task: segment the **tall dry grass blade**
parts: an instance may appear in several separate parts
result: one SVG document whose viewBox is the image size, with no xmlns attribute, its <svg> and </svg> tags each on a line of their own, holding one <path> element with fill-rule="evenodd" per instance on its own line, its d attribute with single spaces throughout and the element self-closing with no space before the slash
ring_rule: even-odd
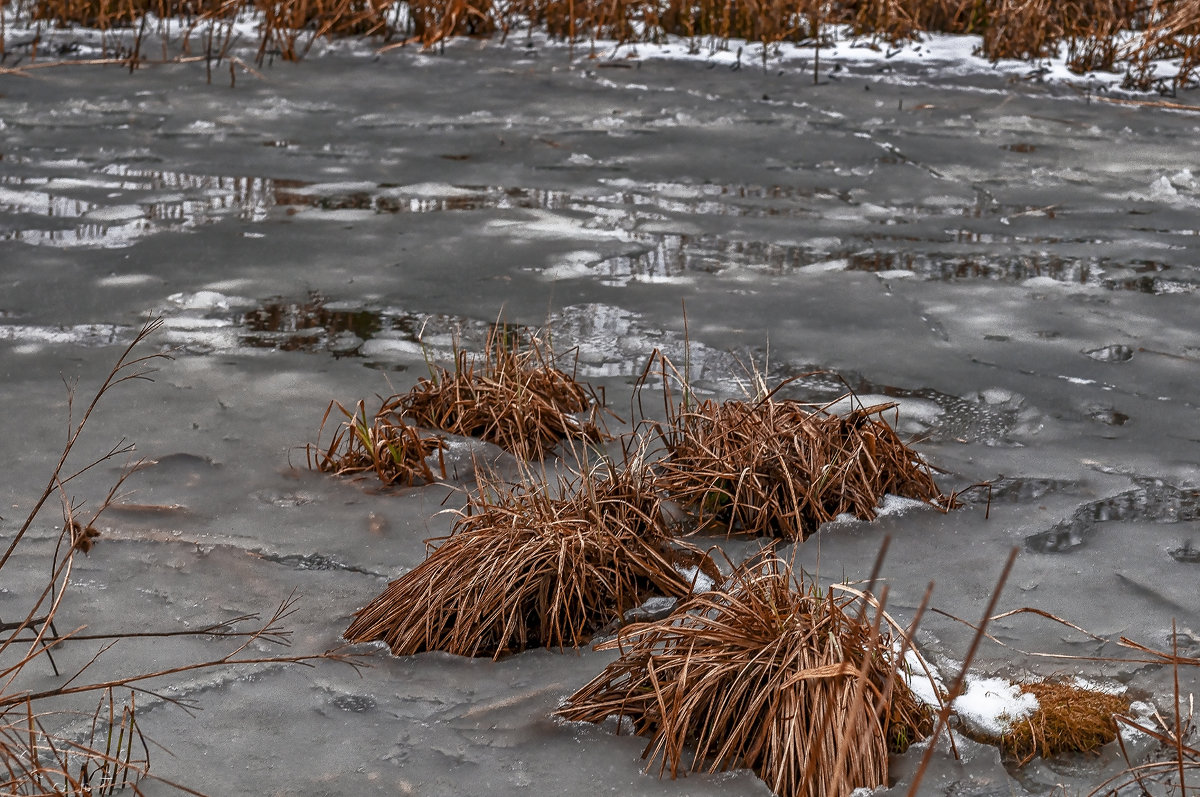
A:
<svg viewBox="0 0 1200 797">
<path fill-rule="evenodd" d="M 961 694 L 966 681 L 966 675 L 985 635 L 988 622 L 993 615 L 1000 595 L 1014 565 L 1020 549 L 1015 546 L 1011 551 L 992 592 L 980 623 L 959 672 L 945 697 L 942 709 L 938 712 L 932 735 L 932 742 L 927 746 L 907 793 L 907 797 L 916 797 L 921 782 L 933 756 L 937 739 L 947 726 L 953 703 Z"/>
</svg>

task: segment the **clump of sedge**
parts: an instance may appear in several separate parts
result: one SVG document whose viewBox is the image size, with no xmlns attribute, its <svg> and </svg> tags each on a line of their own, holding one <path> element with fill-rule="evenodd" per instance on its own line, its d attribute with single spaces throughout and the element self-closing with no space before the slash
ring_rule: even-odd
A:
<svg viewBox="0 0 1200 797">
<path fill-rule="evenodd" d="M 482 484 L 460 515 L 450 536 L 429 541 L 434 550 L 422 564 L 390 583 L 384 592 L 357 613 L 344 638 L 353 642 L 384 640 L 398 656 L 436 649 L 464 656 L 500 656 L 534 647 L 560 648 L 584 645 L 597 631 L 620 621 L 624 613 L 654 595 L 681 597 L 690 594 L 695 569 L 720 577 L 710 559 L 697 549 L 671 540 L 662 519 L 660 503 L 645 467 L 590 469 L 554 489 L 544 481 L 514 486 Z"/>
<path fill-rule="evenodd" d="M 749 766 L 775 794 L 790 797 L 847 794 L 858 787 L 874 788 L 888 783 L 888 756 L 931 732 L 931 716 L 896 673 L 897 659 L 891 633 L 880 629 L 881 608 L 873 623 L 861 601 L 880 606 L 866 594 L 836 594 L 794 574 L 788 564 L 767 553 L 740 567 L 719 590 L 694 596 L 661 621 L 628 626 L 604 648 L 618 647 L 622 653 L 603 672 L 568 698 L 556 714 L 568 720 L 599 722 L 611 717 L 631 722 L 636 733 L 650 738 L 643 754 L 674 778 L 683 770 L 714 772 Z"/>
<path fill-rule="evenodd" d="M 541 460 L 564 439 L 599 440 L 608 438 L 598 413 L 604 403 L 591 387 L 555 366 L 556 358 L 548 341 L 498 326 L 489 331 L 481 356 L 457 350 L 453 372 L 431 364 L 431 377 L 421 379 L 409 393 L 395 397 L 393 408 L 421 425 L 461 435 L 480 438 L 527 459 Z"/>
<path fill-rule="evenodd" d="M 756 399 L 692 402 L 687 393 L 677 403 L 666 392 L 667 422 L 658 427 L 668 454 L 657 466 L 659 488 L 693 514 L 698 529 L 714 528 L 732 532 L 805 540 L 822 524 L 845 512 L 870 521 L 885 495 L 892 494 L 916 499 L 947 509 L 955 502 L 938 490 L 928 466 L 883 419 L 883 413 L 895 407 L 893 403 L 856 408 L 841 416 L 797 401 L 775 399 L 774 390 Z M 664 376 L 671 364 L 662 357 Z"/>
<path fill-rule="evenodd" d="M 428 458 L 438 453 L 438 471 L 444 479 L 446 472 L 442 453 L 446 444 L 439 438 L 423 434 L 396 412 L 394 402 L 385 402 L 373 417 L 368 417 L 364 402 L 360 400 L 352 412 L 336 401 L 330 403 L 322 419 L 318 441 L 335 407 L 346 419 L 334 433 L 328 447 L 322 448 L 318 443 L 305 446 L 309 467 L 340 476 L 359 476 L 373 472 L 385 486 L 399 484 L 407 486 L 436 480 Z"/>
</svg>

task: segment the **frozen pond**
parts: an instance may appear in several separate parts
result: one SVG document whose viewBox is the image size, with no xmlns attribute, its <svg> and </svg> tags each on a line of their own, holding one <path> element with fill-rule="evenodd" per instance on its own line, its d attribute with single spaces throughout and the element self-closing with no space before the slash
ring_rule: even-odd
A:
<svg viewBox="0 0 1200 797">
<path fill-rule="evenodd" d="M 654 346 L 682 360 L 685 300 L 695 376 L 714 395 L 737 396 L 745 362 L 780 378 L 821 369 L 841 375 L 798 379 L 786 395 L 832 400 L 844 389 L 900 402 L 899 427 L 943 474 L 944 491 L 995 480 L 988 520 L 981 502 L 946 515 L 915 508 L 868 523 L 834 524 L 803 545 L 798 558 L 826 579 L 865 578 L 884 535 L 891 534 L 889 609 L 906 620 L 933 579 L 935 606 L 975 623 L 1012 546 L 1023 547 L 999 608 L 1040 607 L 1115 642 L 1107 645 L 1027 614 L 997 622 L 973 669 L 988 675 L 1072 673 L 1120 683 L 1169 712 L 1169 668 L 1031 657 L 1018 651 L 1126 657 L 1119 636 L 1167 650 L 1175 620 L 1182 655 L 1200 656 L 1200 237 L 1200 114 L 1096 102 L 1060 83 L 914 67 L 838 67 L 814 87 L 808 70 L 649 59 L 594 60 L 522 41 L 452 44 L 443 55 L 342 49 L 207 86 L 197 64 L 136 71 L 62 68 L 0 78 L 0 393 L 5 411 L 0 536 L 11 536 L 57 459 L 67 416 L 62 375 L 97 385 L 149 311 L 167 316 L 155 346 L 179 347 L 151 384 L 126 385 L 101 407 L 86 442 L 93 453 L 127 436 L 153 464 L 130 479 L 127 505 L 104 516 L 100 545 L 75 567 L 76 586 L 57 623 L 108 631 L 206 625 L 302 595 L 291 624 L 297 653 L 333 648 L 354 611 L 426 555 L 423 540 L 449 530 L 445 487 L 383 492 L 307 471 L 302 445 L 314 439 L 326 405 L 407 390 L 427 370 L 421 345 L 444 361 L 455 337 L 476 343 L 493 320 L 553 328 L 556 349 L 579 346 L 582 371 L 626 417 L 632 384 Z M 363 673 L 332 664 L 203 674 L 166 681 L 159 689 L 200 706 L 197 716 L 147 697 L 140 724 L 171 753 L 153 752 L 155 773 L 211 794 L 630 795 L 767 794 L 748 771 L 668 781 L 640 773 L 642 740 L 548 718 L 559 701 L 600 671 L 612 653 L 534 651 L 495 662 L 431 654 L 395 659 L 374 648 Z M 994 750 L 965 744 L 963 763 L 939 756 L 922 793 L 962 795 L 1084 793 L 1123 766 L 1117 755 L 1005 770 Z M 97 674 L 214 657 L 227 649 L 217 640 L 130 645 L 100 661 Z M 920 643 L 934 662 L 961 662 L 971 630 L 943 616 L 928 617 Z M 37 579 L 32 546 L 20 582 L 0 585 L 0 617 L 9 619 Z M 117 470 L 110 468 L 71 485 L 74 496 L 99 502 Z M 95 649 L 78 642 L 56 655 L 65 672 L 85 664 Z M 458 482 L 470 484 L 470 457 L 461 446 L 450 463 Z M 895 764 L 899 795 L 920 751 Z M 36 535 L 50 541 L 57 515 L 48 511 Z M 1198 686 L 1193 670 L 1180 672 L 1185 692 Z"/>
</svg>

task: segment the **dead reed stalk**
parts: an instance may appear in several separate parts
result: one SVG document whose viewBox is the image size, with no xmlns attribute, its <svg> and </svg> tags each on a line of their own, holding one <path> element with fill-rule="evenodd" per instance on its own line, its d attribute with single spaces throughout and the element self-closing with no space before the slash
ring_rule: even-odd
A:
<svg viewBox="0 0 1200 797">
<path fill-rule="evenodd" d="M 888 783 L 888 755 L 928 735 L 931 713 L 914 697 L 903 678 L 897 678 L 894 640 L 879 603 L 868 597 L 877 614 L 873 623 L 860 602 L 866 597 L 823 590 L 768 551 L 739 568 L 720 590 L 694 596 L 661 621 L 630 626 L 603 647 L 619 647 L 621 656 L 564 702 L 557 715 L 571 721 L 599 722 L 611 717 L 630 722 L 636 733 L 650 737 L 643 755 L 673 777 L 687 770 L 713 772 L 748 766 L 779 796 L 843 796 L 860 787 L 873 788 Z"/>
<path fill-rule="evenodd" d="M 14 551 L 25 544 L 47 501 L 56 494 L 61 500 L 63 520 L 56 546 L 48 554 L 48 575 L 39 592 L 24 598 L 16 620 L 0 623 L 0 793 L 11 795 L 68 795 L 72 797 L 103 797 L 127 789 L 140 794 L 139 784 L 150 778 L 189 794 L 196 793 L 150 773 L 150 748 L 136 721 L 135 693 L 152 693 L 145 682 L 178 673 L 207 668 L 269 663 L 310 663 L 324 658 L 354 664 L 354 659 L 339 651 L 285 656 L 245 655 L 256 643 L 288 644 L 289 632 L 280 624 L 294 609 L 294 599 L 285 600 L 268 621 L 244 631 L 239 626 L 260 619 L 249 614 L 206 629 L 85 633 L 81 628 L 59 635 L 54 621 L 68 595 L 76 555 L 90 552 L 100 535 L 96 524 L 136 465 L 128 466 L 90 516 L 84 520 L 64 487 L 79 475 L 133 450 L 123 439 L 98 458 L 80 466 L 73 463 L 72 453 L 99 403 L 114 387 L 131 380 L 148 380 L 155 362 L 167 355 L 134 356 L 134 350 L 160 327 L 161 318 L 146 323 L 122 354 L 77 421 L 73 416 L 74 386 L 68 389 L 68 439 L 45 487 L 0 558 L 0 571 L 12 564 Z M 239 640 L 231 651 L 208 661 L 187 663 L 157 671 L 119 675 L 99 682 L 86 678 L 88 669 L 115 646 L 141 637 L 214 636 Z M 89 662 L 70 676 L 48 684 L 45 672 L 32 673 L 33 665 L 45 658 L 57 678 L 59 674 L 51 652 L 65 645 L 101 643 Z M 72 698 L 99 693 L 101 698 L 88 730 L 81 735 L 63 730 L 79 719 Z M 118 689 L 130 692 L 126 702 L 117 699 Z"/>
<path fill-rule="evenodd" d="M 557 359 L 548 340 L 497 325 L 488 333 L 482 354 L 475 355 L 456 348 L 454 372 L 430 364 L 431 377 L 421 379 L 408 394 L 396 397 L 385 406 L 390 411 L 403 414 L 418 424 L 456 434 L 480 438 L 526 459 L 542 460 L 563 440 L 606 440 L 601 414 L 603 399 L 588 385 L 556 367 Z"/>
<path fill-rule="evenodd" d="M 553 488 L 544 481 L 512 486 L 482 483 L 447 537 L 431 540 L 432 554 L 416 568 L 390 583 L 384 592 L 357 613 L 344 638 L 352 642 L 384 640 L 396 656 L 437 649 L 464 656 L 499 656 L 533 647 L 562 648 L 584 645 L 597 631 L 621 620 L 623 614 L 652 595 L 685 596 L 692 588 L 685 567 L 699 568 L 719 576 L 703 552 L 671 541 L 663 523 L 659 498 L 645 468 L 634 464 L 618 469 L 611 464 L 586 470 Z"/>
<path fill-rule="evenodd" d="M 659 489 L 694 515 L 696 528 L 803 540 L 823 524 L 846 512 L 862 519 L 874 519 L 883 496 L 891 494 L 918 499 L 942 508 L 951 508 L 955 501 L 939 492 L 928 466 L 881 417 L 896 405 L 859 406 L 844 415 L 831 414 L 821 407 L 778 398 L 766 391 L 756 399 L 689 403 L 688 392 L 676 403 L 666 391 L 667 422 L 656 427 L 668 455 L 656 465 Z M 664 357 L 660 361 L 665 381 L 674 370 Z"/>
<path fill-rule="evenodd" d="M 443 452 L 446 446 L 442 439 L 422 434 L 395 411 L 395 404 L 385 402 L 372 418 L 368 418 L 364 402 L 360 400 L 351 412 L 338 402 L 331 402 L 322 419 L 318 435 L 318 441 L 335 406 L 346 419 L 334 433 L 327 448 L 322 448 L 319 443 L 305 445 L 308 467 L 340 476 L 360 476 L 371 472 L 385 485 L 409 485 L 433 483 L 435 476 L 428 459 L 436 453 L 438 470 L 443 479 L 446 474 Z"/>
</svg>

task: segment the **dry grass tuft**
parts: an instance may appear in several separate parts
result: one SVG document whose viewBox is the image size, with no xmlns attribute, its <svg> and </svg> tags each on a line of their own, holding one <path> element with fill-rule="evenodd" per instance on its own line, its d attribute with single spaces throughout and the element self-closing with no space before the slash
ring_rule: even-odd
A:
<svg viewBox="0 0 1200 797">
<path fill-rule="evenodd" d="M 1114 740 L 1118 732 L 1116 716 L 1128 711 L 1132 701 L 1126 695 L 1095 691 L 1061 681 L 1040 681 L 1022 685 L 1021 692 L 1034 694 L 1040 707 L 1022 722 L 1017 723 L 994 743 L 998 744 L 1003 755 L 1024 765 L 1036 757 L 1049 758 L 1068 753 L 1098 754 L 1102 746 Z"/>
<path fill-rule="evenodd" d="M 310 468 L 341 476 L 357 476 L 373 472 L 384 485 L 402 484 L 406 486 L 431 483 L 436 479 L 428 460 L 434 453 L 438 453 L 438 468 L 442 479 L 447 474 L 442 453 L 446 446 L 440 438 L 423 435 L 395 412 L 395 401 L 385 402 L 372 418 L 368 419 L 364 402 L 360 400 L 352 412 L 336 401 L 330 403 L 322 419 L 318 441 L 335 406 L 346 419 L 333 435 L 327 448 L 322 449 L 318 443 L 306 445 L 306 456 Z"/>
<path fill-rule="evenodd" d="M 954 506 L 954 500 L 940 493 L 928 467 L 881 417 L 896 405 L 860 406 L 841 416 L 793 400 L 779 400 L 771 392 L 755 400 L 705 401 L 690 407 L 687 395 L 677 404 L 667 395 L 668 422 L 659 428 L 668 456 L 657 465 L 659 486 L 667 495 L 694 514 L 698 529 L 717 528 L 728 532 L 804 539 L 841 513 L 850 513 L 861 519 L 872 520 L 883 497 L 888 493 L 921 500 L 943 508 Z M 666 372 L 671 364 L 661 360 Z"/>
<path fill-rule="evenodd" d="M 389 584 L 385 591 L 357 614 L 344 636 L 351 643 L 383 639 L 397 656 L 437 650 L 468 656 L 500 656 L 534 647 L 578 647 L 600 630 L 620 620 L 624 613 L 655 594 L 679 597 L 690 594 L 691 582 L 679 568 L 696 567 L 719 576 L 708 557 L 693 547 L 671 543 L 662 519 L 660 502 L 646 469 L 636 464 L 617 470 L 614 466 L 588 470 L 575 479 L 561 482 L 556 490 L 545 482 L 507 487 L 482 483 L 447 537 L 429 541 L 437 546 L 422 564 Z"/>
<path fill-rule="evenodd" d="M 695 596 L 661 621 L 628 626 L 609 647 L 620 646 L 621 656 L 565 702 L 556 714 L 568 720 L 599 722 L 611 717 L 631 721 L 635 732 L 650 737 L 644 755 L 673 777 L 686 770 L 712 772 L 743 767 L 752 768 L 778 796 L 844 795 L 859 787 L 873 788 L 888 783 L 888 755 L 929 734 L 932 718 L 896 673 L 891 635 L 880 631 L 881 608 L 873 625 L 859 596 L 823 591 L 768 552 L 736 571 L 721 590 Z"/>
<path fill-rule="evenodd" d="M 393 408 L 418 424 L 461 435 L 480 438 L 527 459 L 541 460 L 563 440 L 601 440 L 607 438 L 600 412 L 604 403 L 591 387 L 558 368 L 549 341 L 497 325 L 488 335 L 482 355 L 456 350 L 454 372 L 430 365 L 431 378 L 422 378 L 408 394 L 397 397 Z"/>
</svg>

